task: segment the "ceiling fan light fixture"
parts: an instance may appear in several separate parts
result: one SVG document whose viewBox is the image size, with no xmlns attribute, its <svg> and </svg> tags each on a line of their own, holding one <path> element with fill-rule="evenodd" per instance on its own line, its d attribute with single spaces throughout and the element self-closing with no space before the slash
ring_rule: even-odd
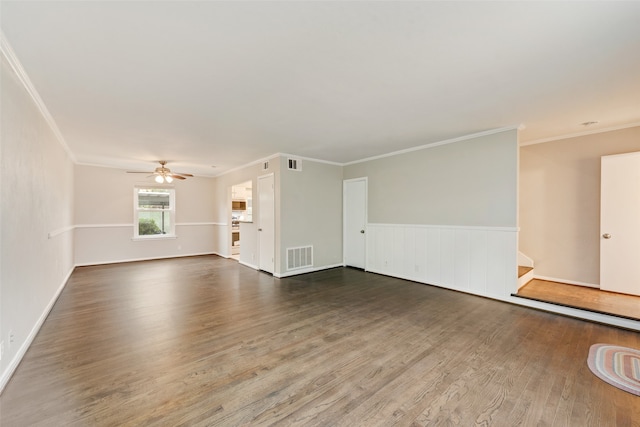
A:
<svg viewBox="0 0 640 427">
<path fill-rule="evenodd" d="M 187 173 L 173 173 L 169 168 L 165 167 L 167 161 L 159 161 L 161 167 L 156 167 L 153 172 L 131 171 L 127 171 L 127 173 L 141 173 L 152 174 L 149 176 L 154 176 L 154 180 L 159 184 L 168 183 L 172 183 L 176 179 L 180 180 L 184 180 L 189 177 L 193 177 L 194 175 Z"/>
</svg>

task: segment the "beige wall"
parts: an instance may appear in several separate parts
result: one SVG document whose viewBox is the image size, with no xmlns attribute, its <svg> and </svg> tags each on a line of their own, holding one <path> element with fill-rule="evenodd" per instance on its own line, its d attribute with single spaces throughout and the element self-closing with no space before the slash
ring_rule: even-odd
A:
<svg viewBox="0 0 640 427">
<path fill-rule="evenodd" d="M 102 167 L 75 165 L 75 254 L 75 264 L 80 265 L 95 264 L 143 259 L 211 253 L 215 252 L 216 228 L 214 223 L 215 201 L 215 191 L 214 178 L 189 177 L 186 181 L 175 181 L 170 187 L 175 188 L 176 198 L 176 239 L 133 240 L 133 192 L 136 185 L 156 185 L 151 179 L 139 174 L 127 174 L 124 170 Z"/>
<path fill-rule="evenodd" d="M 287 157 L 281 157 L 281 171 L 280 230 L 281 242 L 279 247 L 280 261 L 276 271 L 281 274 L 287 274 L 286 265 L 286 249 L 290 248 L 313 245 L 314 264 L 313 268 L 319 268 L 329 266 L 342 265 L 342 185 L 343 167 L 335 165 L 307 160 L 302 160 L 302 171 L 287 170 Z"/>
<path fill-rule="evenodd" d="M 230 242 L 231 186 L 252 180 L 253 192 L 253 223 L 242 224 L 240 239 L 240 262 L 257 269 L 259 261 L 257 224 L 260 214 L 258 200 L 258 177 L 267 174 L 274 174 L 275 195 L 275 255 L 274 272 L 276 276 L 287 275 L 286 264 L 286 248 L 310 245 L 314 245 L 314 269 L 342 263 L 342 167 L 308 160 L 302 160 L 303 167 L 302 171 L 287 171 L 287 156 L 276 156 L 269 159 L 269 170 L 262 169 L 262 161 L 215 178 L 216 193 L 215 212 L 215 221 L 226 224 L 220 227 L 220 234 L 217 243 L 218 253 L 224 256 L 229 256 Z"/>
<path fill-rule="evenodd" d="M 517 130 L 511 130 L 398 155 L 345 166 L 344 179 L 368 176 L 368 218 L 370 223 L 416 224 L 515 227 L 517 223 Z"/>
<path fill-rule="evenodd" d="M 0 341 L 4 341 L 4 352 L 0 365 L 0 390 L 4 386 L 44 319 L 73 267 L 73 167 L 70 158 L 4 55 L 0 55 L 2 59 L 0 98 L 1 109 L 0 124 L 0 195 Z M 14 336 L 13 344 L 8 339 L 10 330 Z"/>
<path fill-rule="evenodd" d="M 520 152 L 520 251 L 535 261 L 535 275 L 563 280 L 595 285 L 599 284 L 600 186 L 600 156 L 640 151 L 640 126 L 621 130 L 595 134 L 521 147 Z"/>
</svg>

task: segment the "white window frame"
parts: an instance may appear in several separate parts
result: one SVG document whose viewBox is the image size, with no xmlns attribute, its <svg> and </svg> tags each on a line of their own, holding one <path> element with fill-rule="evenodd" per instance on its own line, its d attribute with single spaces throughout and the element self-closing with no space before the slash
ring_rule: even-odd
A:
<svg viewBox="0 0 640 427">
<path fill-rule="evenodd" d="M 166 186 L 139 185 L 134 187 L 133 196 L 133 227 L 134 231 L 133 240 L 146 240 L 169 239 L 175 239 L 176 237 L 175 229 L 176 219 L 175 187 Z M 138 199 L 139 191 L 144 189 L 148 189 L 169 190 L 169 209 L 164 210 L 170 214 L 170 231 L 164 234 L 142 235 L 139 234 L 139 213 L 144 212 L 149 212 L 162 211 L 161 209 L 145 208 L 139 208 L 139 201 Z"/>
</svg>

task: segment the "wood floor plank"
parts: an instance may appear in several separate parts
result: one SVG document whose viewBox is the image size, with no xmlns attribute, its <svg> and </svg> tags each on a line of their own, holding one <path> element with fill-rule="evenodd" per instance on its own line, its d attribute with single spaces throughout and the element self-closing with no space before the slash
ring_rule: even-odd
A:
<svg viewBox="0 0 640 427">
<path fill-rule="evenodd" d="M 461 293 L 342 267 L 280 280 L 216 256 L 205 256 L 77 268 L 0 399 L 0 426 L 114 426 L 165 425 L 200 426 L 225 425 L 384 426 L 478 425 L 501 426 L 525 425 L 640 426 L 640 398 L 606 384 L 588 370 L 586 359 L 590 345 L 600 342 L 640 348 L 639 333 L 560 316 Z"/>
<path fill-rule="evenodd" d="M 640 296 L 630 295 L 610 292 L 588 287 L 561 283 L 537 279 L 533 279 L 517 291 L 516 296 L 587 310 L 600 313 L 610 314 L 634 320 L 640 320 Z"/>
</svg>

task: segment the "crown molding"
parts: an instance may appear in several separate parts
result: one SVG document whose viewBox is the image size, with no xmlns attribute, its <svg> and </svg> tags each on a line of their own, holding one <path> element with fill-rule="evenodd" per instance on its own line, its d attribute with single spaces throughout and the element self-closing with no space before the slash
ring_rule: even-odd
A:
<svg viewBox="0 0 640 427">
<path fill-rule="evenodd" d="M 516 125 L 479 132 L 441 141 L 401 150 L 362 159 L 344 163 L 318 159 L 286 153 L 276 153 L 264 158 L 257 160 L 251 162 L 214 176 L 215 177 L 220 177 L 225 175 L 275 158 L 288 157 L 309 161 L 343 167 L 355 164 L 383 158 L 390 157 L 402 154 L 420 150 L 463 141 L 476 138 L 504 132 L 525 129 L 523 124 Z"/>
<path fill-rule="evenodd" d="M 23 86 L 33 101 L 54 134 L 56 138 L 72 161 L 76 163 L 76 157 L 70 149 L 51 114 L 31 81 L 8 41 L 4 33 L 0 29 L 0 51 L 5 58 Z"/>
<path fill-rule="evenodd" d="M 293 158 L 308 161 L 319 163 L 327 164 L 337 166 L 343 166 L 346 164 L 337 162 L 331 161 L 312 158 L 293 154 L 285 153 L 278 153 L 276 156 Z"/>
<path fill-rule="evenodd" d="M 466 135 L 423 145 L 409 148 L 384 154 L 344 163 L 343 166 L 347 166 L 360 163 L 371 161 L 403 154 L 444 145 L 455 143 L 480 137 L 491 135 L 508 131 L 519 130 L 523 128 L 523 124 L 515 125 Z"/>
<path fill-rule="evenodd" d="M 326 164 L 337 166 L 343 166 L 346 164 L 331 161 L 318 159 L 286 153 L 279 152 L 263 158 L 259 159 L 238 167 L 229 170 L 217 175 L 212 176 L 215 177 L 220 177 L 251 166 L 262 163 L 266 161 L 271 160 L 282 157 L 287 157 L 294 158 L 302 160 L 309 161 Z"/>
<path fill-rule="evenodd" d="M 520 143 L 520 146 L 525 146 L 566 139 L 595 134 L 608 132 L 630 128 L 640 126 L 640 122 L 635 122 L 628 124 L 604 128 L 596 129 L 589 131 L 580 132 L 539 139 Z"/>
<path fill-rule="evenodd" d="M 222 177 L 223 176 L 237 171 L 252 166 L 262 163 L 266 161 L 271 160 L 280 156 L 280 155 L 281 154 L 278 153 L 270 155 L 270 156 L 255 160 L 246 164 L 242 165 L 212 176 L 214 178 Z"/>
</svg>

